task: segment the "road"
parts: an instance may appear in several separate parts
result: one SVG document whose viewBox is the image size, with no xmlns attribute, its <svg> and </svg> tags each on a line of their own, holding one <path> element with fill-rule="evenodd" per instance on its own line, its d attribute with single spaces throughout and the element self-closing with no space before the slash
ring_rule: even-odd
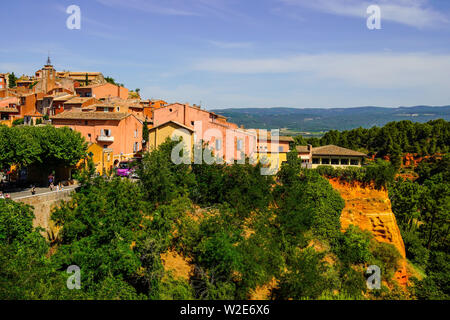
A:
<svg viewBox="0 0 450 320">
<path fill-rule="evenodd" d="M 31 193 L 31 188 L 26 189 L 22 191 L 10 193 L 11 199 L 16 200 L 41 195 L 48 194 L 54 192 L 59 192 L 57 191 L 56 190 L 56 186 L 51 192 L 49 187 L 46 188 L 35 188 L 36 193 L 33 196 Z M 67 186 L 63 187 L 62 191 L 72 190 L 76 189 L 79 185 L 70 185 L 72 186 Z"/>
</svg>

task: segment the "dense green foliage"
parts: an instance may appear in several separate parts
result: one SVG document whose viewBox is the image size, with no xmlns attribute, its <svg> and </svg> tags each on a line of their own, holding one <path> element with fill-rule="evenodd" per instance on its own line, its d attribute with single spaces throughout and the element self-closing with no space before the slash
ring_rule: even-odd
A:
<svg viewBox="0 0 450 320">
<path fill-rule="evenodd" d="M 321 175 L 330 178 L 337 178 L 345 182 L 352 182 L 357 181 L 368 185 L 373 183 L 378 188 L 386 188 L 389 184 L 393 182 L 397 171 L 395 167 L 388 161 L 377 159 L 377 161 L 367 166 L 361 167 L 349 167 L 337 168 L 330 166 L 317 166 L 316 171 Z"/>
<path fill-rule="evenodd" d="M 419 177 L 415 182 L 398 179 L 389 190 L 389 194 L 392 204 L 392 209 L 396 216 L 405 244 L 407 258 L 426 272 L 426 279 L 416 280 L 415 293 L 419 299 L 448 299 L 450 295 L 450 278 L 449 274 L 450 260 L 449 249 L 450 241 L 449 237 L 450 225 L 450 158 L 448 154 L 440 160 L 430 163 L 422 162 L 417 169 Z"/>
<path fill-rule="evenodd" d="M 450 130 L 450 122 L 440 119 L 422 123 L 414 123 L 410 121 L 406 121 L 391 122 L 382 127 L 373 127 L 369 129 L 360 128 L 344 131 L 330 130 L 323 137 L 318 140 L 318 145 L 325 145 L 332 144 L 355 150 L 361 150 L 367 152 L 377 153 L 377 156 L 394 155 L 401 153 L 413 153 L 424 154 L 445 153 L 449 152 Z"/>
<path fill-rule="evenodd" d="M 13 164 L 27 166 L 34 164 L 44 166 L 49 169 L 59 165 L 66 166 L 71 166 L 76 164 L 85 154 L 87 148 L 87 144 L 79 132 L 73 131 L 66 127 L 62 128 L 56 128 L 49 125 L 36 127 L 30 126 L 21 126 L 9 128 L 5 126 L 0 126 L 0 151 L 0 167 Z"/>
<path fill-rule="evenodd" d="M 139 171 L 140 181 L 119 178 L 95 177 L 92 164 L 77 177 L 82 185 L 70 201 L 62 203 L 52 212 L 52 220 L 60 230 L 49 243 L 32 226 L 31 208 L 6 200 L 0 200 L 0 298 L 13 299 L 248 299 L 258 289 L 269 284 L 270 299 L 327 299 L 402 298 L 401 294 L 394 296 L 384 285 L 381 291 L 367 291 L 364 274 L 367 266 L 374 264 L 380 267 L 383 278 L 390 288 L 395 286 L 392 276 L 397 268 L 399 255 L 394 246 L 377 242 L 371 235 L 353 226 L 341 233 L 340 216 L 345 202 L 318 170 L 305 170 L 293 152 L 275 177 L 261 175 L 261 165 L 239 164 L 175 164 L 171 161 L 172 149 L 178 142 L 169 140 L 143 157 Z M 433 166 L 420 170 L 433 176 L 423 181 L 431 200 L 415 205 L 426 208 L 419 230 L 423 229 L 422 248 L 431 239 L 427 264 L 427 278 L 416 285 L 416 297 L 434 297 L 445 292 L 446 277 L 439 270 L 446 262 L 442 249 L 448 246 L 445 238 L 439 237 L 445 230 L 441 226 L 444 216 L 445 200 L 430 201 L 445 193 L 439 187 L 444 175 Z M 177 277 L 166 269 L 161 254 L 175 252 L 186 261 L 192 271 L 184 277 Z M 67 268 L 72 265 L 81 267 L 81 290 L 66 288 Z M 393 205 L 404 210 L 415 210 L 414 204 L 393 201 Z M 415 223 L 405 218 L 398 218 L 405 227 Z M 385 162 L 377 170 L 384 171 Z M 405 187 L 401 192 L 407 194 L 409 189 Z"/>
</svg>

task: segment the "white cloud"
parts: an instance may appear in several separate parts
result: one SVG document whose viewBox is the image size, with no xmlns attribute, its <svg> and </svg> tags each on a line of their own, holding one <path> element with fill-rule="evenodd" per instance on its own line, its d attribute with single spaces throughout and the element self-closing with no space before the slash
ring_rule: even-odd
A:
<svg viewBox="0 0 450 320">
<path fill-rule="evenodd" d="M 368 1 L 354 0 L 278 0 L 287 5 L 306 7 L 315 10 L 331 14 L 365 18 L 368 16 L 366 12 L 368 6 L 375 4 L 379 5 L 381 9 L 381 16 L 382 20 L 392 21 L 402 24 L 419 28 L 432 27 L 450 23 L 448 16 L 432 8 L 428 0 L 372 0 Z"/>
<path fill-rule="evenodd" d="M 450 71 L 450 55 L 435 55 L 424 53 L 396 54 L 389 52 L 360 54 L 318 54 L 308 55 L 304 54 L 292 56 L 263 59 L 209 59 L 198 62 L 193 65 L 193 70 L 213 72 L 241 74 L 256 74 L 297 73 L 299 77 L 312 80 L 321 80 L 328 79 L 342 81 L 357 87 L 378 88 L 402 88 L 428 86 L 445 86 L 450 87 L 450 79 L 448 75 Z"/>
</svg>

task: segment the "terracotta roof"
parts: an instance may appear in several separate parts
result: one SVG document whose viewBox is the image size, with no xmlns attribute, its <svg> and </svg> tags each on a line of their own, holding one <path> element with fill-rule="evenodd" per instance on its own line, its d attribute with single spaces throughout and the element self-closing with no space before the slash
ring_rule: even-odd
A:
<svg viewBox="0 0 450 320">
<path fill-rule="evenodd" d="M 163 126 L 169 123 L 173 123 L 192 132 L 194 132 L 194 130 L 193 129 L 178 122 L 171 120 L 166 122 L 165 122 L 149 129 L 149 131 L 151 131 L 155 129 Z"/>
<path fill-rule="evenodd" d="M 69 111 L 65 111 L 50 118 L 53 119 L 58 119 L 77 120 L 81 119 L 82 120 L 122 120 L 133 114 L 129 113 L 107 112 L 81 112 Z"/>
<path fill-rule="evenodd" d="M 66 101 L 71 99 L 77 96 L 69 94 L 68 94 L 61 96 L 55 96 L 57 97 L 53 98 L 53 101 Z"/>
<path fill-rule="evenodd" d="M 301 146 L 296 146 L 296 151 L 300 153 L 309 153 L 308 146 L 303 146 L 303 145 Z"/>
<path fill-rule="evenodd" d="M 325 145 L 327 146 L 315 147 L 317 148 L 312 148 L 312 153 L 313 155 L 317 155 L 346 156 L 366 156 L 366 154 L 360 152 L 345 148 L 336 146 L 334 145 Z"/>
<path fill-rule="evenodd" d="M 76 96 L 71 99 L 66 101 L 65 104 L 81 104 L 92 99 L 95 99 L 92 97 L 80 97 Z"/>
</svg>

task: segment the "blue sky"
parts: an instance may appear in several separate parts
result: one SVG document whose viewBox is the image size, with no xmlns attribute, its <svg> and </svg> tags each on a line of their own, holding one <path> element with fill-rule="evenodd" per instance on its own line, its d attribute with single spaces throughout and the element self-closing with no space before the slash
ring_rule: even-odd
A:
<svg viewBox="0 0 450 320">
<path fill-rule="evenodd" d="M 2 41 L 0 47 L 0 72 L 10 72 L 32 74 L 45 63 L 48 51 L 57 70 L 100 71 L 106 76 L 111 76 L 131 89 L 140 88 L 144 98 L 161 98 L 171 102 L 200 103 L 208 109 L 234 107 L 348 107 L 373 105 L 389 107 L 419 105 L 450 105 L 450 1 L 446 0 L 184 0 L 94 0 L 85 1 L 16 0 L 2 3 Z M 381 9 L 381 30 L 369 30 L 366 25 L 367 16 L 366 9 L 370 4 L 378 4 Z M 66 8 L 73 4 L 81 8 L 81 30 L 68 30 Z"/>
</svg>

